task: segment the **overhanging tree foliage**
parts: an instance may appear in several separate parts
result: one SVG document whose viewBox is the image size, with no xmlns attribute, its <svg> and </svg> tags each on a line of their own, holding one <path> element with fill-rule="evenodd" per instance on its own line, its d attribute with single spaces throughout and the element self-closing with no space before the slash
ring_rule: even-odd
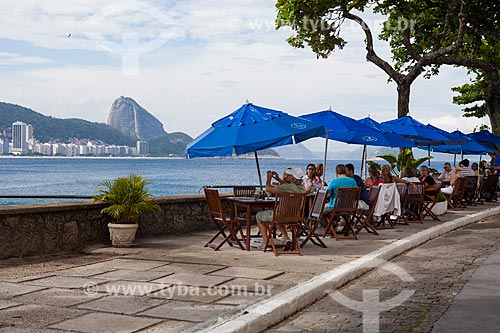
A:
<svg viewBox="0 0 500 333">
<path fill-rule="evenodd" d="M 342 49 L 347 43 L 342 34 L 342 27 L 346 20 L 355 22 L 365 34 L 366 59 L 380 68 L 397 84 L 398 98 L 398 117 L 407 115 L 409 111 L 410 91 L 411 85 L 418 76 L 426 71 L 427 77 L 437 72 L 437 67 L 432 65 L 442 64 L 444 56 L 456 54 L 462 51 L 466 21 L 467 7 L 464 0 L 438 1 L 416 1 L 394 0 L 387 1 L 361 0 L 348 1 L 342 0 L 278 0 L 276 4 L 277 10 L 277 29 L 288 25 L 296 33 L 287 40 L 292 46 L 302 48 L 307 44 L 318 57 L 328 58 L 335 49 Z M 386 19 L 380 38 L 389 41 L 393 55 L 394 65 L 378 56 L 374 48 L 374 38 L 368 23 L 362 18 L 363 12 L 371 7 L 373 12 L 385 15 Z"/>
</svg>

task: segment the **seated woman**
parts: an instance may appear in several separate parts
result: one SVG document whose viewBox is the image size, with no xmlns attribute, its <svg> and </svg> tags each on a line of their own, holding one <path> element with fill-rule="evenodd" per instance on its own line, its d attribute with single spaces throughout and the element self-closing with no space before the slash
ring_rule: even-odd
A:
<svg viewBox="0 0 500 333">
<path fill-rule="evenodd" d="M 378 170 L 375 166 L 370 166 L 368 170 L 369 174 L 369 177 L 365 179 L 364 184 L 365 182 L 366 187 L 368 190 L 373 186 L 378 186 L 379 184 L 384 182 Z"/>
<path fill-rule="evenodd" d="M 305 190 L 308 195 L 311 195 L 317 192 L 322 186 L 321 184 L 316 177 L 316 168 L 314 164 L 308 164 L 306 168 L 306 174 L 304 178 L 304 182 Z"/>
<path fill-rule="evenodd" d="M 420 180 L 424 185 L 424 196 L 425 200 L 432 201 L 434 200 L 437 195 L 436 187 L 436 183 L 432 176 L 429 175 L 429 170 L 427 166 L 421 166 L 420 169 Z"/>
<path fill-rule="evenodd" d="M 414 168 L 406 167 L 404 173 L 405 177 L 401 178 L 404 180 L 414 183 L 419 183 L 420 181 L 420 179 L 416 177 L 416 172 Z"/>
<path fill-rule="evenodd" d="M 321 178 L 323 175 L 324 171 L 323 164 L 321 163 L 316 163 L 315 166 L 316 170 L 315 177 L 317 182 L 323 186 L 328 186 L 328 184 Z"/>
<path fill-rule="evenodd" d="M 441 192 L 445 194 L 450 195 L 453 191 L 456 181 L 459 177 L 463 177 L 462 173 L 461 172 L 461 167 L 457 165 L 458 166 L 455 166 L 454 174 L 450 180 L 450 185 L 444 188 L 441 188 Z"/>
<path fill-rule="evenodd" d="M 381 183 L 410 183 L 410 182 L 404 179 L 402 179 L 392 174 L 391 170 L 389 165 L 382 165 L 381 168 L 381 174 L 382 178 L 380 182 Z"/>
</svg>

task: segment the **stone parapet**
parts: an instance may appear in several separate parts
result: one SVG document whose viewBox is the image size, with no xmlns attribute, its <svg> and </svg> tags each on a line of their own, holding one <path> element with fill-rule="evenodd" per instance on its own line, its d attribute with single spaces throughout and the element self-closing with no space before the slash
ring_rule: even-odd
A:
<svg viewBox="0 0 500 333">
<path fill-rule="evenodd" d="M 110 243 L 107 225 L 112 219 L 99 213 L 105 204 L 88 201 L 41 204 L 6 206 L 0 206 L 0 259 L 28 256 L 77 251 L 88 245 L 103 243 Z M 208 209 L 204 195 L 185 195 L 183 196 L 155 197 L 155 201 L 160 205 L 160 210 L 142 217 L 138 220 L 139 227 L 137 237 L 179 234 L 211 229 L 212 225 L 208 217 Z M 229 208 L 228 203 L 224 199 L 225 195 L 221 194 L 225 208 Z"/>
</svg>

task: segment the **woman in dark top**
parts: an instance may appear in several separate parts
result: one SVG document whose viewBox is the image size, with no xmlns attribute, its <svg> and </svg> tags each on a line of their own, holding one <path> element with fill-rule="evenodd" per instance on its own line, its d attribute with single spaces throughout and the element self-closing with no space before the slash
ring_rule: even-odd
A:
<svg viewBox="0 0 500 333">
<path fill-rule="evenodd" d="M 424 188 L 425 200 L 433 201 L 437 194 L 436 187 L 436 183 L 434 179 L 429 175 L 429 170 L 427 166 L 421 166 L 420 169 L 420 181 L 424 184 Z"/>
</svg>

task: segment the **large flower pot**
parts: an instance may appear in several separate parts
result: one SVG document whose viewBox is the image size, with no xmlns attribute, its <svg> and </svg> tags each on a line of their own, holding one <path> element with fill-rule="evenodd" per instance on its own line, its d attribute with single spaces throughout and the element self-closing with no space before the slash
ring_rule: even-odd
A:
<svg viewBox="0 0 500 333">
<path fill-rule="evenodd" d="M 125 224 L 109 223 L 108 225 L 110 236 L 110 240 L 112 241 L 112 245 L 116 247 L 131 247 L 135 239 L 136 232 L 139 224 Z"/>
<path fill-rule="evenodd" d="M 432 211 L 435 215 L 439 216 L 440 215 L 444 215 L 447 211 L 447 202 L 445 201 L 441 202 L 437 202 L 432 209 Z"/>
</svg>

